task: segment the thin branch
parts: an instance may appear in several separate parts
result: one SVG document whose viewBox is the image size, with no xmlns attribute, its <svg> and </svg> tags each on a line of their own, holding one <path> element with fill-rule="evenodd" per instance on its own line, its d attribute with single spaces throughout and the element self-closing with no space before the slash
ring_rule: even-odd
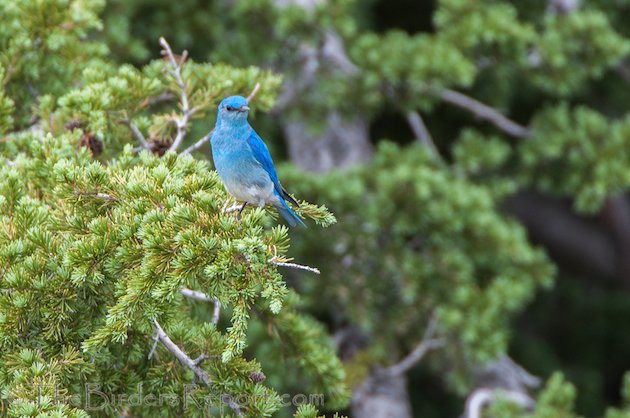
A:
<svg viewBox="0 0 630 418">
<path fill-rule="evenodd" d="M 182 364 L 190 369 L 195 375 L 198 378 L 203 382 L 205 386 L 209 387 L 211 383 L 211 379 L 208 374 L 195 363 L 196 360 L 192 359 L 173 342 L 164 331 L 156 320 L 154 320 L 154 325 L 156 329 L 156 337 Z M 230 407 L 236 414 L 239 418 L 244 416 L 238 404 L 234 401 L 232 397 L 228 395 L 225 399 Z"/>
<path fill-rule="evenodd" d="M 433 336 L 435 333 L 437 325 L 437 316 L 433 314 L 426 329 L 424 337 L 412 352 L 408 354 L 405 358 L 398 363 L 384 370 L 385 372 L 391 376 L 400 376 L 407 372 L 420 362 L 430 350 L 443 346 L 445 343 L 445 339 L 434 339 Z"/>
<path fill-rule="evenodd" d="M 222 213 L 230 213 L 239 211 L 242 207 L 242 204 L 240 204 L 237 202 L 232 205 L 233 206 L 227 207 L 226 204 L 227 206 L 227 201 L 222 210 Z"/>
<path fill-rule="evenodd" d="M 269 261 L 272 265 L 291 268 L 307 271 L 311 272 L 315 274 L 320 274 L 320 270 L 319 269 L 304 265 L 288 262 L 284 262 L 278 261 L 278 260 L 277 256 L 273 256 Z"/>
<path fill-rule="evenodd" d="M 406 116 L 409 124 L 415 136 L 423 145 L 427 147 L 432 154 L 439 160 L 443 160 L 434 142 L 432 137 L 425 124 L 420 114 L 416 111 L 409 111 Z"/>
<path fill-rule="evenodd" d="M 491 107 L 459 92 L 452 90 L 446 89 L 439 92 L 439 97 L 446 102 L 461 108 L 467 110 L 476 116 L 491 123 L 496 127 L 506 133 L 516 138 L 525 139 L 530 137 L 531 133 L 529 129 L 509 119 L 498 111 Z"/>
<path fill-rule="evenodd" d="M 114 202 L 115 200 L 116 202 L 116 198 L 107 194 L 94 192 L 84 192 L 74 191 L 73 193 L 74 195 L 83 196 L 92 196 L 110 201 Z"/>
<path fill-rule="evenodd" d="M 131 120 L 126 120 L 124 123 L 128 126 L 134 136 L 138 141 L 144 149 L 148 149 L 148 150 L 152 149 L 152 145 L 148 143 L 141 131 L 135 126 Z"/>
<path fill-rule="evenodd" d="M 203 353 L 205 354 L 201 354 L 200 356 L 193 360 L 194 364 L 198 366 L 204 361 L 210 358 L 207 353 Z"/>
<path fill-rule="evenodd" d="M 493 402 L 498 398 L 504 398 L 513 402 L 527 409 L 531 409 L 536 405 L 533 399 L 524 393 L 499 389 L 493 389 L 481 388 L 473 391 L 466 400 L 466 411 L 463 418 L 482 418 L 482 409 L 487 405 Z"/>
<path fill-rule="evenodd" d="M 166 92 L 154 97 L 151 97 L 145 100 L 144 104 L 149 107 L 152 106 L 170 102 L 176 99 L 177 97 L 176 95 L 171 92 Z"/>
<path fill-rule="evenodd" d="M 257 82 L 254 88 L 247 98 L 246 99 L 249 104 L 255 97 L 260 89 L 261 86 L 259 82 Z"/>
<path fill-rule="evenodd" d="M 214 301 L 214 307 L 212 319 L 212 323 L 216 326 L 218 324 L 220 315 L 221 304 L 219 300 L 215 298 Z"/>
<path fill-rule="evenodd" d="M 201 292 L 193 290 L 186 288 L 182 288 L 181 290 L 181 294 L 186 297 L 192 299 L 200 301 L 208 302 L 213 301 L 213 298 Z"/>
<path fill-rule="evenodd" d="M 206 142 L 210 140 L 213 131 L 212 129 L 209 133 L 201 138 L 196 142 L 192 145 L 190 146 L 180 153 L 182 155 L 186 155 L 191 153 L 197 150 L 203 146 Z"/>
<path fill-rule="evenodd" d="M 171 340 L 161 327 L 157 320 L 154 320 L 154 325 L 156 329 L 156 337 L 183 365 L 191 369 L 197 378 L 199 378 L 208 387 L 211 383 L 211 379 L 205 371 L 196 365 L 194 361 Z"/>
<path fill-rule="evenodd" d="M 186 288 L 182 288 L 181 291 L 182 295 L 188 298 L 200 301 L 207 302 L 213 302 L 214 306 L 212 321 L 213 325 L 217 325 L 219 321 L 221 304 L 218 298 L 213 298 L 201 292 L 193 290 Z"/>
<path fill-rule="evenodd" d="M 154 342 L 150 351 L 148 355 L 148 359 L 150 360 L 152 358 L 156 351 L 159 340 L 157 334 L 156 332 L 156 334 L 153 338 Z"/>
<path fill-rule="evenodd" d="M 176 151 L 183 141 L 185 137 L 188 124 L 195 110 L 190 108 L 186 90 L 186 86 L 182 77 L 181 70 L 183 65 L 186 60 L 188 54 L 186 50 L 183 51 L 180 61 L 176 60 L 171 48 L 167 41 L 162 37 L 160 37 L 159 42 L 163 49 L 160 53 L 168 57 L 172 68 L 169 72 L 173 77 L 177 83 L 179 91 L 182 110 L 181 116 L 174 119 L 177 129 L 177 133 L 175 138 L 169 149 L 171 151 Z"/>
</svg>

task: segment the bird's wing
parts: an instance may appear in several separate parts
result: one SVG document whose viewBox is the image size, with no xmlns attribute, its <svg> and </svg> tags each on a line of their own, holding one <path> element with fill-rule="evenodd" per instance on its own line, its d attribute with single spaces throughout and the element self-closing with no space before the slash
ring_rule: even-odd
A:
<svg viewBox="0 0 630 418">
<path fill-rule="evenodd" d="M 299 208 L 298 202 L 291 196 L 286 191 L 282 186 L 279 181 L 276 170 L 268 149 L 266 145 L 256 132 L 252 129 L 250 136 L 248 138 L 248 143 L 252 151 L 255 158 L 269 175 L 274 185 L 274 187 L 279 196 L 290 202 Z"/>
<path fill-rule="evenodd" d="M 284 192 L 278 178 L 276 170 L 268 149 L 266 145 L 253 129 L 247 140 L 255 159 L 261 164 L 263 168 L 269 175 L 274 185 L 275 189 L 280 196 L 284 196 Z"/>
</svg>

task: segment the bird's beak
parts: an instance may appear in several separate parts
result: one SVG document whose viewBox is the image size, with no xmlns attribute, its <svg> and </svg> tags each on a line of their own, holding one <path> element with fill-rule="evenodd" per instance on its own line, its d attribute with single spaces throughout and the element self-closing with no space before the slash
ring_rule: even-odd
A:
<svg viewBox="0 0 630 418">
<path fill-rule="evenodd" d="M 240 113 L 241 112 L 246 112 L 250 110 L 249 106 L 245 105 L 244 105 L 239 108 Z"/>
</svg>

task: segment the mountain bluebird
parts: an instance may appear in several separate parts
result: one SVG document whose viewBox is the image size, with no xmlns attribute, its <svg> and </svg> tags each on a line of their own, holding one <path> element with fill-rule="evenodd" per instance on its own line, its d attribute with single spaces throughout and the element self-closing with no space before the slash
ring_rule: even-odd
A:
<svg viewBox="0 0 630 418">
<path fill-rule="evenodd" d="M 232 96 L 223 100 L 218 107 L 218 114 L 215 126 L 210 140 L 211 144 L 214 164 L 216 169 L 228 192 L 239 201 L 244 202 L 240 210 L 239 215 L 248 203 L 262 207 L 268 204 L 273 205 L 289 224 L 293 227 L 297 225 L 306 226 L 288 205 L 286 200 L 298 207 L 297 202 L 287 193 L 280 183 L 267 146 L 249 124 L 247 118 L 249 109 L 247 100 L 241 96 Z"/>
</svg>

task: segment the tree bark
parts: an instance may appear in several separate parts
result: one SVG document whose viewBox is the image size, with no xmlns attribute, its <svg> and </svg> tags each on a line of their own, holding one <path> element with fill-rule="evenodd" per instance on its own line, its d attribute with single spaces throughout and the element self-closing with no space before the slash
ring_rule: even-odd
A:
<svg viewBox="0 0 630 418">
<path fill-rule="evenodd" d="M 407 379 L 404 374 L 398 375 L 393 375 L 386 373 L 381 373 L 379 369 L 376 369 L 371 372 L 370 376 L 353 391 L 351 409 L 353 418 L 412 418 L 412 412 L 407 389 Z"/>
</svg>

